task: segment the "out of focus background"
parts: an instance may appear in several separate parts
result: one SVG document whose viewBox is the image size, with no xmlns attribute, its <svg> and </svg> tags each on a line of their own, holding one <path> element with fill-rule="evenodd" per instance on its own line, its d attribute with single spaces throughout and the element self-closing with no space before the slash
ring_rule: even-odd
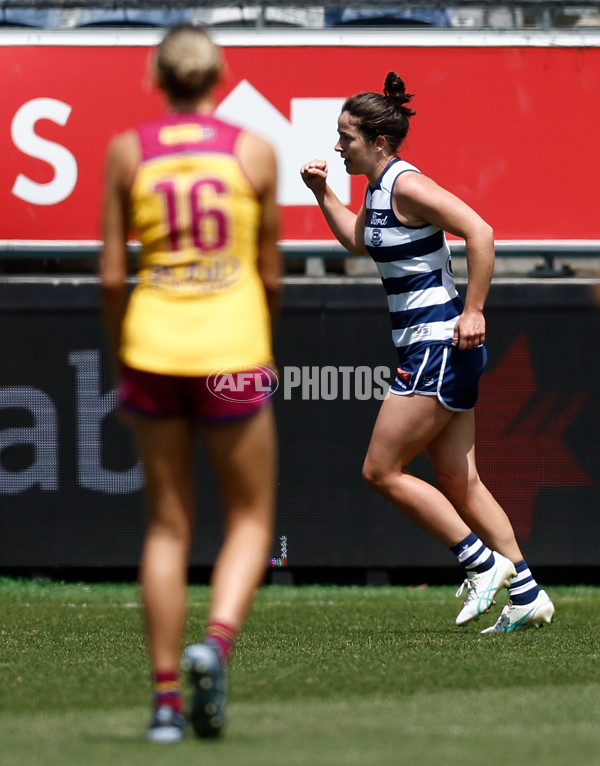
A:
<svg viewBox="0 0 600 766">
<path fill-rule="evenodd" d="M 487 308 L 489 361 L 478 407 L 478 462 L 483 478 L 510 514 L 528 561 L 547 583 L 600 581 L 600 405 L 600 363 L 594 352 L 600 328 L 595 289 L 600 262 L 600 227 L 597 204 L 600 67 L 600 2 L 364 2 L 304 4 L 288 2 L 15 2 L 0 0 L 0 58 L 4 81 L 0 112 L 0 135 L 3 170 L 0 187 L 0 574 L 134 580 L 144 528 L 142 476 L 127 431 L 114 416 L 116 400 L 108 367 L 98 301 L 99 215 L 106 144 L 113 135 L 160 112 L 162 104 L 148 77 L 148 57 L 167 26 L 184 20 L 205 25 L 224 48 L 229 73 L 220 90 L 217 114 L 267 137 L 276 149 L 280 168 L 281 246 L 286 265 L 284 303 L 274 342 L 281 383 L 274 396 L 281 446 L 279 517 L 269 579 L 275 583 L 397 584 L 456 581 L 454 558 L 363 485 L 360 468 L 382 395 L 396 372 L 384 292 L 369 259 L 352 257 L 334 242 L 297 170 L 312 157 L 326 157 L 335 193 L 355 210 L 361 205 L 365 181 L 348 177 L 334 151 L 337 117 L 344 98 L 363 89 L 381 91 L 388 70 L 403 75 L 417 111 L 402 156 L 470 203 L 495 229 L 498 262 Z M 221 534 L 216 493 L 201 450 L 198 458 L 199 524 L 192 559 L 191 579 L 206 583 Z M 463 242 L 451 241 L 454 271 L 462 291 L 467 277 Z M 432 481 L 427 460 L 418 458 L 412 470 Z"/>
</svg>

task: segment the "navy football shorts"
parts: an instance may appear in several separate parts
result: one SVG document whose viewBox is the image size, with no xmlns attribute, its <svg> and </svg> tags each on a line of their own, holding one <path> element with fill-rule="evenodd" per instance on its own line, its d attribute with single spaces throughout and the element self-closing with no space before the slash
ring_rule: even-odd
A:
<svg viewBox="0 0 600 766">
<path fill-rule="evenodd" d="M 439 343 L 425 346 L 415 350 L 398 349 L 399 365 L 396 376 L 390 388 L 391 393 L 398 395 L 418 394 L 435 396 L 445 408 L 454 411 L 464 411 L 473 408 L 478 398 L 479 380 L 487 362 L 487 352 L 484 345 L 471 350 L 461 351 L 449 345 Z"/>
</svg>

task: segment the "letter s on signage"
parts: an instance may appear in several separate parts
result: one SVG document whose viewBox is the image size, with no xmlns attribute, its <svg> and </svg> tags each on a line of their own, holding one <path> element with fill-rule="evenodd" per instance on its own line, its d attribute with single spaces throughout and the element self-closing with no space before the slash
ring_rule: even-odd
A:
<svg viewBox="0 0 600 766">
<path fill-rule="evenodd" d="M 11 189 L 14 195 L 27 202 L 39 205 L 54 205 L 66 199 L 72 192 L 76 185 L 78 173 L 77 163 L 72 153 L 63 146 L 42 138 L 35 133 L 35 123 L 41 119 L 48 119 L 62 126 L 66 125 L 71 112 L 71 107 L 63 102 L 49 98 L 37 98 L 26 103 L 16 112 L 11 125 L 11 137 L 17 148 L 27 155 L 43 160 L 53 166 L 55 174 L 53 180 L 44 184 L 37 183 L 20 173 Z"/>
</svg>

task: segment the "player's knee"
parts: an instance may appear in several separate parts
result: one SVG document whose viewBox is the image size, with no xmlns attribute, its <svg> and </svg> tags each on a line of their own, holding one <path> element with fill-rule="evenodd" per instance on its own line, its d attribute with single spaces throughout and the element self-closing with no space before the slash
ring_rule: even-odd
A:
<svg viewBox="0 0 600 766">
<path fill-rule="evenodd" d="M 362 470 L 362 477 L 368 486 L 372 487 L 375 481 L 376 473 L 373 466 L 368 459 L 363 463 Z"/>
<path fill-rule="evenodd" d="M 367 485 L 372 489 L 378 492 L 386 486 L 388 478 L 388 472 L 375 462 L 371 460 L 367 457 L 363 465 L 362 472 L 362 476 Z"/>
<path fill-rule="evenodd" d="M 172 518 L 163 518 L 151 519 L 148 526 L 148 536 L 166 543 L 179 544 L 185 545 L 189 544 L 191 533 L 191 528 L 187 519 L 183 517 L 174 517 Z"/>
</svg>

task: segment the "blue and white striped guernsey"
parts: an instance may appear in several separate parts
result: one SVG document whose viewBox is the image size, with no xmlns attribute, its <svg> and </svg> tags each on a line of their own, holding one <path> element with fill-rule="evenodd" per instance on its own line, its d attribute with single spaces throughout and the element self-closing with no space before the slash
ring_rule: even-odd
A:
<svg viewBox="0 0 600 766">
<path fill-rule="evenodd" d="M 450 252 L 443 230 L 428 224 L 421 227 L 412 227 L 402 224 L 393 212 L 392 195 L 395 182 L 399 175 L 405 172 L 420 172 L 417 168 L 399 158 L 391 162 L 383 172 L 376 186 L 367 188 L 365 203 L 367 215 L 364 236 L 365 245 L 376 264 L 386 292 L 392 327 L 393 342 L 397 348 L 412 347 L 439 342 L 451 344 L 455 325 L 463 309 L 463 302 L 456 289 L 452 274 Z"/>
</svg>

